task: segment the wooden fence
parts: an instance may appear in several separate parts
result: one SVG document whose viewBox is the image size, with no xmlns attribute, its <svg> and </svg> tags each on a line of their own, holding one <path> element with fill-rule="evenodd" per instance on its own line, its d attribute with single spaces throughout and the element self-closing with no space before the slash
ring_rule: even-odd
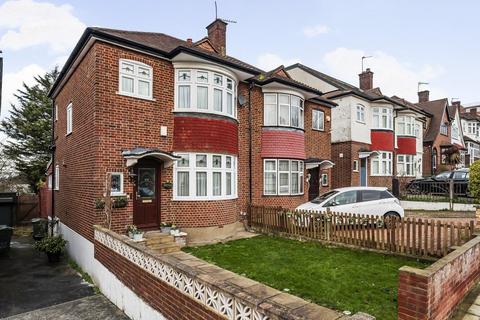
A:
<svg viewBox="0 0 480 320">
<path fill-rule="evenodd" d="M 473 238 L 474 226 L 473 220 L 468 223 L 461 223 L 445 222 L 435 219 L 399 218 L 387 218 L 370 215 L 362 215 L 331 212 L 323 213 L 316 213 L 308 211 L 291 211 L 283 208 L 275 207 L 251 206 L 250 223 L 255 230 L 264 233 L 293 237 L 327 241 L 332 242 L 420 257 L 442 257 L 449 253 L 451 247 L 461 245 Z"/>
</svg>

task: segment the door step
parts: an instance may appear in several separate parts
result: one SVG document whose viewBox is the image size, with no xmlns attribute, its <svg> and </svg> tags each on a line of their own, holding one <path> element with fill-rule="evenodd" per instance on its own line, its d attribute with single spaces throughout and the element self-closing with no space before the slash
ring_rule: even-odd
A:
<svg viewBox="0 0 480 320">
<path fill-rule="evenodd" d="M 174 242 L 174 237 L 171 235 L 166 233 L 162 233 L 158 231 L 149 231 L 151 232 L 146 232 L 144 236 L 146 240 L 145 243 L 147 247 L 158 252 L 163 253 L 168 253 L 180 251 L 181 246 Z"/>
<path fill-rule="evenodd" d="M 151 245 L 147 245 L 147 247 L 153 250 L 157 251 L 161 253 L 167 253 L 176 252 L 180 251 L 181 246 L 174 242 L 170 243 L 164 243 Z"/>
</svg>

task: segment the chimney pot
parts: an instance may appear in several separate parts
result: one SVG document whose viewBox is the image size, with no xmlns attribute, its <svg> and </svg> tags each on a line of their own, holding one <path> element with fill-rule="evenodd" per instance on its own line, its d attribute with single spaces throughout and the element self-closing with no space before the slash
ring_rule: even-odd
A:
<svg viewBox="0 0 480 320">
<path fill-rule="evenodd" d="M 429 100 L 429 90 L 425 90 L 423 91 L 419 91 L 418 94 L 418 99 L 419 103 L 426 102 L 430 101 Z"/>
<path fill-rule="evenodd" d="M 477 114 L 477 110 L 475 107 L 470 109 L 470 113 L 473 115 L 476 115 Z"/>
<path fill-rule="evenodd" d="M 192 38 L 187 38 L 187 42 L 188 44 L 192 44 L 193 43 Z"/>
<path fill-rule="evenodd" d="M 212 44 L 219 53 L 224 56 L 226 55 L 226 33 L 227 23 L 221 19 L 217 19 L 206 27 L 208 34 L 208 38 Z"/>
<path fill-rule="evenodd" d="M 373 89 L 373 72 L 371 72 L 370 68 L 368 68 L 360 74 L 359 75 L 359 85 L 360 89 L 365 90 L 369 90 Z"/>
</svg>

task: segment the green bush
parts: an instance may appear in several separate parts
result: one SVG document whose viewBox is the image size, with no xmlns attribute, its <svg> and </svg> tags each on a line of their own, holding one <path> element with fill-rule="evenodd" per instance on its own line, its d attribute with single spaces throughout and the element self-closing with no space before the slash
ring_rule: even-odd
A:
<svg viewBox="0 0 480 320">
<path fill-rule="evenodd" d="M 469 188 L 469 190 L 471 194 L 477 201 L 480 200 L 480 160 L 476 160 L 470 167 Z"/>
<path fill-rule="evenodd" d="M 47 237 L 35 243 L 35 249 L 42 252 L 49 253 L 62 253 L 64 252 L 67 241 L 63 239 L 61 235 L 58 236 L 48 237 Z"/>
</svg>

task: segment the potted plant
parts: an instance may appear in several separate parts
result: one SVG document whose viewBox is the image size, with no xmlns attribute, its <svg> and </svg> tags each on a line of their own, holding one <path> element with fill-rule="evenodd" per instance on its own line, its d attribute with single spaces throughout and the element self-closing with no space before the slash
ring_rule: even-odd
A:
<svg viewBox="0 0 480 320">
<path fill-rule="evenodd" d="M 63 239 L 61 235 L 56 236 L 50 236 L 43 239 L 35 243 L 35 247 L 38 251 L 45 252 L 47 255 L 49 262 L 54 263 L 60 261 L 60 257 L 64 252 L 67 241 Z"/>
<path fill-rule="evenodd" d="M 161 232 L 164 233 L 170 233 L 172 227 L 172 223 L 168 222 L 162 222 L 161 225 Z"/>
<path fill-rule="evenodd" d="M 133 239 L 134 233 L 138 230 L 136 226 L 137 225 L 129 225 L 126 227 L 128 236 Z"/>
<path fill-rule="evenodd" d="M 180 232 L 176 225 L 172 224 L 170 231 L 170 234 L 175 236 L 177 234 Z"/>
<path fill-rule="evenodd" d="M 144 235 L 143 231 L 142 231 L 138 229 L 134 229 L 136 230 L 132 231 L 133 236 L 133 240 L 136 241 L 141 241 L 143 238 L 143 233 Z"/>
</svg>

